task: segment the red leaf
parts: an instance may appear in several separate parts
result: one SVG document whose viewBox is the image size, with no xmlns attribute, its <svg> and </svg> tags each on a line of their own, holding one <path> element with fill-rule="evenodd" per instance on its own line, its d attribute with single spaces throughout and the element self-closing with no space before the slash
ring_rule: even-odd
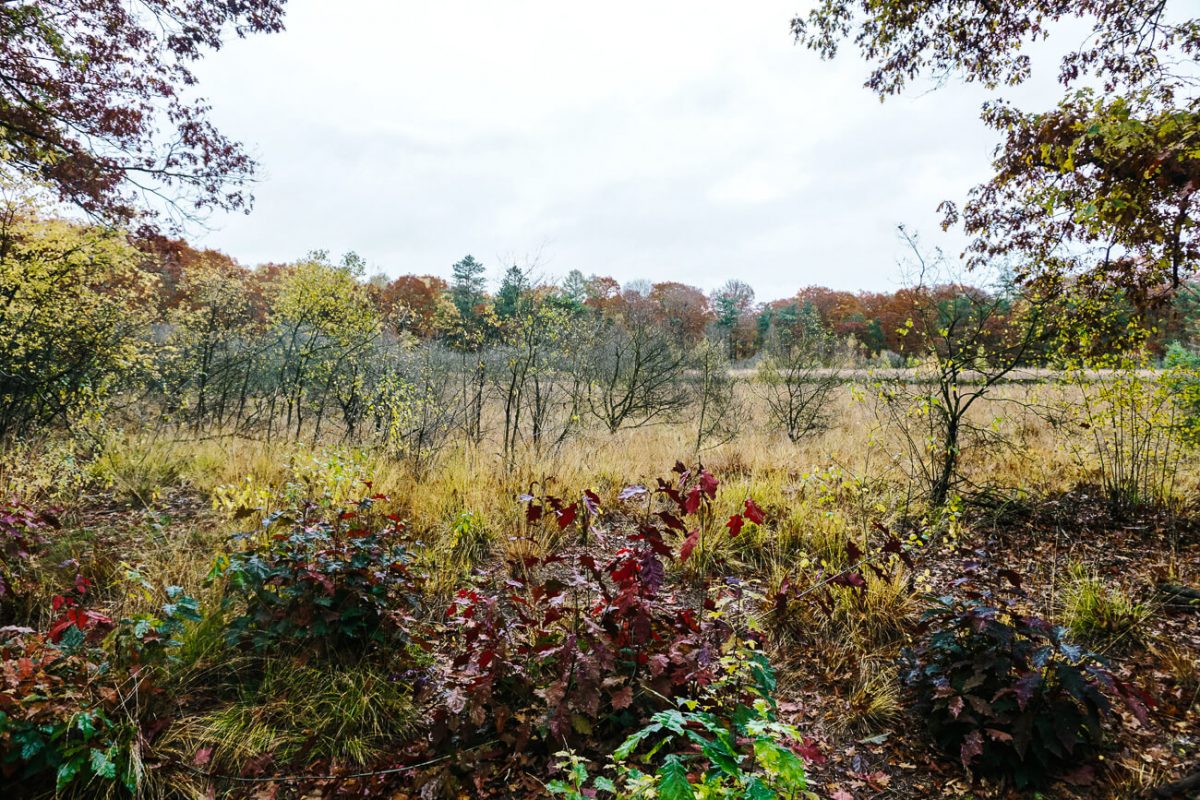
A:
<svg viewBox="0 0 1200 800">
<path fill-rule="evenodd" d="M 852 541 L 847 541 L 847 556 L 849 561 L 853 564 L 858 564 L 862 559 L 864 555 L 863 551 Z"/>
<path fill-rule="evenodd" d="M 633 698 L 632 687 L 626 685 L 612 695 L 611 702 L 613 709 L 618 711 L 627 708 L 632 704 Z"/>
<path fill-rule="evenodd" d="M 1019 590 L 1022 586 L 1021 576 L 1015 571 L 1011 569 L 1000 569 L 996 573 L 1003 577 L 1013 586 Z"/>
<path fill-rule="evenodd" d="M 680 518 L 673 514 L 667 511 L 658 512 L 658 515 L 666 525 L 670 528 L 681 532 L 686 531 L 686 527 Z"/>
<path fill-rule="evenodd" d="M 701 499 L 701 491 L 698 486 L 692 488 L 688 494 L 684 506 L 684 510 L 686 514 L 693 514 L 697 512 L 699 508 Z"/>
<path fill-rule="evenodd" d="M 735 514 L 730 517 L 726 525 L 730 532 L 731 537 L 737 537 L 740 533 L 744 525 L 744 517 L 740 514 Z"/>
<path fill-rule="evenodd" d="M 971 730 L 964 739 L 960 749 L 960 755 L 963 766 L 969 769 L 975 758 L 982 754 L 983 750 L 983 737 L 979 730 Z"/>
<path fill-rule="evenodd" d="M 745 517 L 755 524 L 760 525 L 764 524 L 765 520 L 764 512 L 761 509 L 752 499 L 746 499 L 744 506 L 745 508 Z"/>
<path fill-rule="evenodd" d="M 700 532 L 699 527 L 690 532 L 682 544 L 680 550 L 680 561 L 685 563 L 697 545 Z"/>
<path fill-rule="evenodd" d="M 700 476 L 699 485 L 703 492 L 711 499 L 715 498 L 716 492 L 719 482 L 713 475 L 706 470 L 702 470 Z"/>
<path fill-rule="evenodd" d="M 561 530 L 565 528 L 576 520 L 577 506 L 576 502 L 563 508 L 558 514 L 558 525 Z"/>
<path fill-rule="evenodd" d="M 816 742 L 811 739 L 805 738 L 800 742 L 793 745 L 791 749 L 808 762 L 815 764 L 824 764 L 828 759 L 820 750 Z"/>
</svg>

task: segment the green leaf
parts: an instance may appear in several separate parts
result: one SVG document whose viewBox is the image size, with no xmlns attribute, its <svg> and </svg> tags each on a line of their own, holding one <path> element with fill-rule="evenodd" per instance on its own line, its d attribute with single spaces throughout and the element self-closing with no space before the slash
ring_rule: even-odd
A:
<svg viewBox="0 0 1200 800">
<path fill-rule="evenodd" d="M 659 780 L 658 794 L 659 800 L 695 800 L 695 795 L 692 787 L 687 778 L 686 768 L 678 755 L 672 754 L 666 758 L 657 773 Z"/>
<path fill-rule="evenodd" d="M 612 758 L 618 762 L 626 760 L 630 755 L 647 737 L 663 729 L 661 724 L 652 724 L 629 736 L 612 754 Z"/>
<path fill-rule="evenodd" d="M 668 710 L 657 713 L 652 717 L 653 721 L 659 724 L 664 728 L 678 734 L 683 734 L 686 726 L 686 720 L 682 713 L 676 710 Z"/>
<path fill-rule="evenodd" d="M 746 800 L 778 800 L 778 795 L 770 788 L 758 777 L 754 777 L 746 787 L 746 791 L 745 796 Z"/>
<path fill-rule="evenodd" d="M 21 746 L 21 760 L 28 762 L 42 750 L 44 745 L 40 737 L 32 735 L 23 739 Z"/>
<path fill-rule="evenodd" d="M 721 736 L 710 742 L 703 743 L 701 747 L 703 755 L 711 761 L 721 771 L 733 777 L 738 777 L 741 773 L 740 757 L 732 748 L 726 736 Z"/>
<path fill-rule="evenodd" d="M 62 763 L 57 770 L 56 779 L 56 791 L 61 791 L 73 781 L 82 766 L 83 762 L 81 758 L 72 758 Z"/>
<path fill-rule="evenodd" d="M 116 765 L 105 751 L 98 749 L 92 749 L 90 759 L 91 770 L 96 776 L 108 779 L 115 779 L 117 770 Z"/>
<path fill-rule="evenodd" d="M 85 739 L 90 739 L 96 732 L 95 723 L 95 715 L 91 712 L 84 712 L 77 714 L 75 721 L 75 726 L 83 735 Z"/>
<path fill-rule="evenodd" d="M 617 788 L 615 784 L 610 778 L 599 776 L 594 779 L 594 787 L 598 790 L 608 792 L 613 794 L 617 794 Z"/>
<path fill-rule="evenodd" d="M 759 764 L 770 774 L 775 777 L 788 789 L 804 790 L 807 786 L 807 779 L 803 760 L 789 749 L 769 737 L 760 737 L 754 741 L 755 756 Z"/>
</svg>

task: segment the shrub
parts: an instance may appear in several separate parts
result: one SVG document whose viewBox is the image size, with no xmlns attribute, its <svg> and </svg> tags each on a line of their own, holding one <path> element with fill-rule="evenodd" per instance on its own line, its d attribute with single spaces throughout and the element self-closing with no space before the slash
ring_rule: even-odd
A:
<svg viewBox="0 0 1200 800">
<path fill-rule="evenodd" d="M 1018 612 L 1010 600 L 990 590 L 966 590 L 964 598 L 941 597 L 922 615 L 923 634 L 915 648 L 905 650 L 906 681 L 915 697 L 915 709 L 940 747 L 957 755 L 964 767 L 979 773 L 1009 777 L 1020 787 L 1039 784 L 1049 777 L 1088 758 L 1101 738 L 1101 723 L 1111 712 L 1111 698 L 1119 698 L 1144 721 L 1146 696 L 1115 678 L 1097 657 L 1066 641 L 1065 631 L 1038 618 Z"/>
<path fill-rule="evenodd" d="M 1062 399 L 1059 419 L 1053 420 L 1065 435 L 1065 444 L 1082 466 L 1094 470 L 1107 497 L 1111 512 L 1118 516 L 1157 506 L 1168 506 L 1177 501 L 1176 485 L 1180 464 L 1197 441 L 1194 408 L 1196 394 L 1196 371 L 1177 362 L 1166 371 L 1149 374 L 1141 360 L 1120 358 L 1102 381 L 1091 380 L 1087 371 L 1074 366 L 1063 373 L 1074 382 L 1079 393 Z"/>
<path fill-rule="evenodd" d="M 38 202 L 25 193 L 0 199 L 0 235 L 6 244 L 0 255 L 0 321 L 0 440 L 25 435 L 53 422 L 70 422 L 85 418 L 98 419 L 104 402 L 146 366 L 149 340 L 145 333 L 153 315 L 149 303 L 154 287 L 152 278 L 138 267 L 138 255 L 121 231 L 98 226 L 83 226 L 61 219 L 47 218 Z"/>
<path fill-rule="evenodd" d="M 97 779 L 119 783 L 134 791 L 139 768 L 130 748 L 136 735 L 136 727 L 121 711 L 115 676 L 105 675 L 107 666 L 97 648 L 84 646 L 81 640 L 71 647 L 53 642 L 50 636 L 22 631 L 0 641 L 0 658 L 4 665 L 0 686 L 0 767 L 6 778 L 29 781 L 52 775 L 58 791 L 75 782 Z"/>
<path fill-rule="evenodd" d="M 142 615 L 116 623 L 85 605 L 89 582 L 79 576 L 71 593 L 55 596 L 53 604 L 59 615 L 45 634 L 18 628 L 0 629 L 0 769 L 6 777 L 33 783 L 53 779 L 56 791 L 98 780 L 136 793 L 143 774 L 138 745 L 139 727 L 154 710 L 147 700 L 156 696 L 153 665 L 161 663 L 186 620 L 198 619 L 197 603 L 176 587 L 168 588 L 169 601 L 157 615 Z"/>
<path fill-rule="evenodd" d="M 296 516 L 270 515 L 265 522 L 266 538 L 243 534 L 233 538 L 245 548 L 233 551 L 214 571 L 214 577 L 223 576 L 227 603 L 240 602 L 241 610 L 229 622 L 228 638 L 232 644 L 247 644 L 259 652 L 295 646 L 324 653 L 357 652 L 384 641 L 400 642 L 416 624 L 411 612 L 419 606 L 419 579 L 409 571 L 409 555 L 403 543 L 404 525 L 393 515 L 384 518 L 374 509 L 379 496 L 360 501 L 354 509 L 333 513 L 333 519 L 317 518 L 315 506 L 305 505 Z"/>
<path fill-rule="evenodd" d="M 587 551 L 511 560 L 503 584 L 491 580 L 459 590 L 447 613 L 460 650 L 447 677 L 446 701 L 438 716 L 440 734 L 469 739 L 491 720 L 489 736 L 498 733 L 507 746 L 522 748 L 531 740 L 552 738 L 560 743 L 572 735 L 599 736 L 606 732 L 622 733 L 649 709 L 714 680 L 712 654 L 728 641 L 735 628 L 717 611 L 721 597 L 703 599 L 703 608 L 687 607 L 662 592 L 666 574 L 664 561 L 678 556 L 684 562 L 702 547 L 701 531 L 714 518 L 710 507 L 719 483 L 709 472 L 676 465 L 677 479 L 659 480 L 656 488 L 628 487 L 620 497 L 636 509 L 619 548 L 604 562 Z M 525 495 L 527 523 L 564 531 L 574 526 L 584 544 L 602 513 L 598 495 L 586 490 L 577 501 Z M 745 517 L 737 513 L 726 526 L 735 534 L 747 519 L 761 521 L 761 511 L 747 499 Z M 625 515 L 612 518 L 612 532 L 620 536 L 619 521 L 629 524 Z"/>
</svg>

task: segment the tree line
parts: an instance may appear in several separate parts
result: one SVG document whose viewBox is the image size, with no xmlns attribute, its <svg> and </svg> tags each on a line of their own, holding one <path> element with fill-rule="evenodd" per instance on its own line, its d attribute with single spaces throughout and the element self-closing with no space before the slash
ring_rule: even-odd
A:
<svg viewBox="0 0 1200 800">
<path fill-rule="evenodd" d="M 56 217 L 28 194 L 9 187 L 0 217 L 0 437 L 28 436 L 47 426 L 110 418 L 108 401 L 120 398 L 133 415 L 182 427 L 194 435 L 234 434 L 286 440 L 370 440 L 423 467 L 459 434 L 475 443 L 493 435 L 505 456 L 557 446 L 587 426 L 612 432 L 677 419 L 686 413 L 697 453 L 728 440 L 743 419 L 731 367 L 746 367 L 776 426 L 794 441 L 821 426 L 842 367 L 946 362 L 955 384 L 963 370 L 999 379 L 1018 366 L 1044 364 L 1062 356 L 1054 334 L 1086 324 L 1091 351 L 1108 352 L 1140 311 L 1118 292 L 1081 302 L 1079 292 L 1051 297 L 1011 283 L 984 290 L 958 279 L 941 259 L 908 287 L 893 293 L 850 293 L 810 287 L 785 300 L 756 304 L 752 287 L 734 280 L 711 293 L 677 282 L 619 284 L 614 278 L 571 272 L 560 281 L 540 280 L 529 270 L 511 265 L 491 292 L 484 264 L 468 255 L 453 265 L 449 281 L 433 275 L 369 276 L 363 258 L 314 252 L 295 262 L 244 268 L 226 255 L 155 235 L 137 235 Z M 1190 328 L 1191 308 L 1183 300 L 1157 312 L 1152 345 Z"/>
</svg>

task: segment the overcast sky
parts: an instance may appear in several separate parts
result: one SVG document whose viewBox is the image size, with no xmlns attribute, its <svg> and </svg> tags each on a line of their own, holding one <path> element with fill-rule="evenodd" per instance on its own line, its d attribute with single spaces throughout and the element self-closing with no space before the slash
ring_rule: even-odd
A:
<svg viewBox="0 0 1200 800">
<path fill-rule="evenodd" d="M 246 143 L 263 165 L 252 214 L 212 218 L 212 231 L 191 237 L 199 244 L 224 250 L 245 264 L 296 259 L 311 249 L 356 250 L 377 272 L 449 274 L 450 265 L 468 252 L 486 263 L 495 279 L 507 263 L 536 263 L 543 278 L 559 277 L 574 268 L 619 279 L 678 280 L 710 290 L 732 277 L 749 281 L 762 300 L 784 297 L 811 283 L 846 289 L 893 289 L 899 283 L 897 225 L 903 222 L 955 254 L 963 241 L 941 235 L 935 208 L 986 177 L 995 136 L 977 121 L 982 92 L 959 84 L 880 102 L 862 86 L 867 67 L 849 50 L 831 64 L 793 43 L 788 22 L 806 2 L 616 1 L 598 5 L 555 0 L 337 0 L 289 0 L 286 33 L 232 42 L 200 67 L 201 87 L 221 128 Z"/>
</svg>

